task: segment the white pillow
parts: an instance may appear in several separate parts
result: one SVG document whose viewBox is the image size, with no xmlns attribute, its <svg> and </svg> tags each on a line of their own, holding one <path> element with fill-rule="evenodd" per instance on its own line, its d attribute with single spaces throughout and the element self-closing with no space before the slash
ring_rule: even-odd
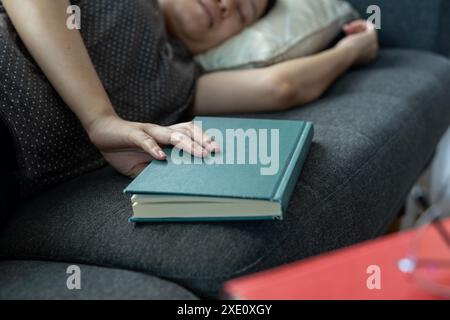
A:
<svg viewBox="0 0 450 320">
<path fill-rule="evenodd" d="M 325 49 L 341 30 L 342 25 L 358 17 L 356 11 L 346 2 L 339 0 L 277 0 L 277 3 L 268 15 L 236 36 L 229 39 L 221 45 L 195 57 L 196 61 L 207 71 L 264 67 L 286 60 L 313 54 Z"/>
</svg>

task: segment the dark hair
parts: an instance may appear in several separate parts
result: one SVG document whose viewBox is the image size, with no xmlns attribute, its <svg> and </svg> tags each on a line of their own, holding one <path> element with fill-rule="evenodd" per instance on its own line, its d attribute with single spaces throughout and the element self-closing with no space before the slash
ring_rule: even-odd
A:
<svg viewBox="0 0 450 320">
<path fill-rule="evenodd" d="M 273 8 L 275 5 L 277 1 L 278 0 L 268 0 L 267 6 L 262 16 L 263 17 L 267 15 Z"/>
</svg>

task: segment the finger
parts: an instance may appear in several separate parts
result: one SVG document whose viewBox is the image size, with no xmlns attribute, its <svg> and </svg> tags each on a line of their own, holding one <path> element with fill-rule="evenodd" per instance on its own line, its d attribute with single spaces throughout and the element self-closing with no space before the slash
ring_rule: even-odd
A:
<svg viewBox="0 0 450 320">
<path fill-rule="evenodd" d="M 360 27 L 362 25 L 366 24 L 366 20 L 360 19 L 356 19 L 358 20 L 354 20 L 346 24 L 345 27 L 351 27 L 349 28 L 356 27 Z"/>
<path fill-rule="evenodd" d="M 220 150 L 219 146 L 214 142 L 213 142 L 211 137 L 206 134 L 200 127 L 193 122 L 187 122 L 189 123 L 184 123 L 172 126 L 173 129 L 178 131 L 179 130 L 204 147 L 207 151 L 212 152 L 219 152 Z"/>
<path fill-rule="evenodd" d="M 135 145 L 152 156 L 153 157 L 158 160 L 162 160 L 166 159 L 166 155 L 159 145 L 158 145 L 154 139 L 145 132 L 142 130 L 136 130 L 136 131 L 131 134 L 130 133 L 130 138 Z"/>
<path fill-rule="evenodd" d="M 171 135 L 171 144 L 180 149 L 187 152 L 196 157 L 203 158 L 208 156 L 208 151 L 206 150 L 198 143 L 191 138 L 186 135 L 182 133 L 177 131 L 173 131 Z"/>
<path fill-rule="evenodd" d="M 174 132 L 170 128 L 157 125 L 149 124 L 147 124 L 143 126 L 143 131 L 153 138 L 158 144 L 165 145 L 171 144 L 171 134 Z"/>
<path fill-rule="evenodd" d="M 344 31 L 347 35 L 351 35 L 356 34 L 363 32 L 367 30 L 367 26 L 363 25 L 353 25 L 355 26 L 350 26 L 344 27 Z"/>
<path fill-rule="evenodd" d="M 164 127 L 156 125 L 149 125 L 145 126 L 144 130 L 160 144 L 171 144 L 198 157 L 203 157 L 207 155 L 208 151 L 202 147 L 199 143 L 195 142 L 190 136 L 191 132 L 187 130 L 188 126 L 185 124 L 180 124 L 174 126 L 168 127 Z M 172 128 L 178 128 L 176 130 Z"/>
<path fill-rule="evenodd" d="M 367 30 L 367 25 L 366 21 L 362 20 L 356 20 L 344 26 L 344 31 L 349 35 L 363 32 Z"/>
<path fill-rule="evenodd" d="M 366 30 L 369 31 L 375 31 L 376 29 L 376 28 L 375 24 L 369 21 L 367 21 L 366 24 Z"/>
</svg>

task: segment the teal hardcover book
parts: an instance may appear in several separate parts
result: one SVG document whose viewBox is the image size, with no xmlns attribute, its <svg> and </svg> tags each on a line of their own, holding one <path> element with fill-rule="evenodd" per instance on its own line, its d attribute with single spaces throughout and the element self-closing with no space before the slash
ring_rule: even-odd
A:
<svg viewBox="0 0 450 320">
<path fill-rule="evenodd" d="M 129 221 L 136 222 L 238 220 L 282 219 L 310 148 L 314 132 L 313 124 L 309 122 L 253 119 L 199 117 L 194 120 L 219 146 L 221 151 L 202 159 L 196 158 L 175 148 L 167 148 L 166 152 L 168 156 L 166 161 L 154 161 L 124 190 L 132 196 L 133 217 Z"/>
</svg>

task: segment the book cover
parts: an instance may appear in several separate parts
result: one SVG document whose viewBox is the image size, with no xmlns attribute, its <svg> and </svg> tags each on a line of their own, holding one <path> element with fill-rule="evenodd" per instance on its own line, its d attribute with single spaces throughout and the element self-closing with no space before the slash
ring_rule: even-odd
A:
<svg viewBox="0 0 450 320">
<path fill-rule="evenodd" d="M 153 161 L 124 191 L 132 196 L 134 216 L 130 220 L 136 222 L 153 221 L 202 220 L 281 219 L 300 174 L 304 162 L 309 151 L 314 132 L 312 123 L 297 121 L 227 118 L 197 117 L 195 121 L 220 147 L 222 151 L 204 159 L 195 158 L 175 148 L 168 148 L 166 152 L 168 156 L 166 161 Z"/>
</svg>

